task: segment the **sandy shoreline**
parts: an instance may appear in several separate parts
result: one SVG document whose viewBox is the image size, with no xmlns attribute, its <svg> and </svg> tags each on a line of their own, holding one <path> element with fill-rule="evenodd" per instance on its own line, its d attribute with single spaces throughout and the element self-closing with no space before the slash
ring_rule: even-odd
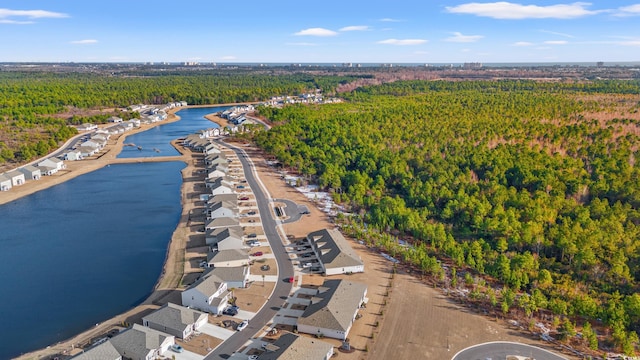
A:
<svg viewBox="0 0 640 360">
<path fill-rule="evenodd" d="M 188 225 L 189 215 L 195 206 L 195 200 L 188 198 L 188 194 L 193 188 L 195 180 L 189 180 L 195 169 L 195 162 L 190 151 L 177 144 L 175 140 L 171 144 L 182 154 L 169 160 L 183 160 L 187 166 L 182 170 L 181 201 L 182 210 L 180 219 L 168 245 L 163 269 L 152 292 L 147 299 L 137 306 L 124 313 L 115 316 L 71 338 L 38 350 L 21 355 L 17 359 L 41 359 L 56 354 L 65 353 L 70 355 L 80 352 L 77 347 L 121 324 L 128 323 L 153 309 L 157 308 L 159 304 L 169 301 L 179 301 L 180 295 L 178 290 L 184 273 L 185 252 L 189 229 Z M 116 139 L 110 140 L 106 149 L 98 159 L 67 162 L 67 169 L 53 176 L 44 177 L 38 181 L 31 181 L 8 192 L 1 194 L 0 205 L 45 189 L 76 177 L 115 163 L 158 161 L 168 161 L 166 157 L 162 158 L 147 158 L 115 159 L 121 151 L 126 137 L 133 134 L 151 129 L 156 126 L 181 120 L 175 113 L 181 109 L 195 107 L 207 107 L 232 106 L 238 104 L 217 104 L 215 105 L 200 105 L 171 109 L 167 120 L 152 124 L 143 126 L 120 136 Z M 226 126 L 226 120 L 213 115 L 207 115 L 206 118 L 222 127 Z"/>
</svg>

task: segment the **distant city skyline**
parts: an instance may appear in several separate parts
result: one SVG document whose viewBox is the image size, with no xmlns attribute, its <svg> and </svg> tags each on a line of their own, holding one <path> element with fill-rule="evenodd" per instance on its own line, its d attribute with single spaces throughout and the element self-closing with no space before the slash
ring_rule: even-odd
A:
<svg viewBox="0 0 640 360">
<path fill-rule="evenodd" d="M 298 2 L 290 1 L 267 2 L 250 0 L 241 3 L 194 0 L 182 3 L 163 0 L 94 2 L 27 0 L 9 0 L 0 5 L 0 62 L 187 62 L 210 63 L 455 63 L 472 62 L 495 63 L 527 62 L 638 62 L 640 57 L 640 4 L 631 1 L 563 2 L 554 1 L 494 2 L 447 1 L 443 2 L 398 0 L 393 2 L 373 1 L 352 3 L 347 1 Z"/>
</svg>

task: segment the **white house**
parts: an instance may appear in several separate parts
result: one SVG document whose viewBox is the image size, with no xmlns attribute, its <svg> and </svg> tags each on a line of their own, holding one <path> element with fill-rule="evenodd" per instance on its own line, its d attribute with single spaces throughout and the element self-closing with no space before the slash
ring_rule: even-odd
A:
<svg viewBox="0 0 640 360">
<path fill-rule="evenodd" d="M 113 345 L 110 341 L 105 341 L 98 345 L 94 346 L 71 358 L 71 359 L 76 360 L 122 360 L 122 357 L 118 351 Z"/>
<path fill-rule="evenodd" d="M 205 276 L 209 278 L 213 278 L 217 280 L 226 284 L 228 289 L 245 288 L 248 284 L 250 272 L 250 266 L 242 266 L 240 267 L 216 267 L 205 269 Z"/>
<path fill-rule="evenodd" d="M 333 345 L 323 341 L 309 337 L 301 336 L 291 333 L 284 333 L 272 344 L 267 345 L 265 352 L 259 356 L 259 360 L 275 360 L 294 359 L 317 360 L 328 360 L 334 355 Z"/>
<path fill-rule="evenodd" d="M 205 161 L 205 165 L 210 165 L 216 163 L 227 163 L 228 161 L 224 153 L 217 153 L 215 154 L 210 154 L 206 155 L 204 159 Z"/>
<path fill-rule="evenodd" d="M 216 179 L 214 178 L 222 177 L 227 175 L 227 172 L 223 170 L 222 169 L 221 167 L 217 167 L 213 170 L 209 171 L 208 175 L 207 173 L 207 178 L 212 179 L 210 178 Z"/>
<path fill-rule="evenodd" d="M 134 324 L 132 328 L 126 330 L 111 338 L 110 342 L 118 352 L 124 358 L 135 360 L 153 360 L 165 354 L 172 345 L 175 344 L 175 336 L 170 335 L 138 324 Z"/>
<path fill-rule="evenodd" d="M 55 157 L 50 157 L 38 163 L 39 168 L 40 167 L 49 167 L 55 169 L 56 172 L 65 168 L 67 168 L 66 167 L 63 161 Z"/>
<path fill-rule="evenodd" d="M 246 247 L 243 242 L 243 232 L 242 227 L 238 226 L 231 227 L 224 227 L 215 229 L 207 232 L 205 236 L 206 244 L 215 247 L 219 250 L 242 249 Z"/>
<path fill-rule="evenodd" d="M 365 284 L 343 280 L 325 280 L 322 286 L 318 288 L 316 293 L 302 315 L 297 319 L 297 328 L 299 332 L 345 340 L 346 339 L 355 319 L 359 309 L 366 301 L 367 287 Z"/>
<path fill-rule="evenodd" d="M 123 121 L 123 119 L 119 117 L 115 116 L 112 116 L 107 119 L 109 123 L 122 123 Z"/>
<path fill-rule="evenodd" d="M 25 174 L 17 170 L 13 170 L 4 174 L 7 178 L 11 179 L 12 185 L 13 186 L 17 186 L 22 185 L 24 184 L 26 180 L 25 178 Z"/>
<path fill-rule="evenodd" d="M 12 187 L 12 183 L 11 179 L 4 175 L 5 174 L 0 174 L 0 190 L 3 191 L 7 191 L 11 189 Z"/>
<path fill-rule="evenodd" d="M 181 339 L 185 339 L 199 329 L 208 322 L 208 316 L 206 313 L 178 305 L 171 303 L 167 303 L 162 307 L 141 319 L 144 326 L 169 334 Z"/>
<path fill-rule="evenodd" d="M 247 250 L 243 249 L 232 249 L 228 250 L 222 250 L 208 253 L 207 257 L 208 267 L 239 267 L 243 266 L 248 265 L 250 260 Z"/>
<path fill-rule="evenodd" d="M 96 148 L 91 147 L 87 146 L 81 146 L 76 150 L 80 151 L 81 157 L 84 158 L 92 156 L 99 150 Z"/>
<path fill-rule="evenodd" d="M 208 202 L 206 210 L 207 214 L 207 218 L 212 219 L 210 218 L 229 217 L 238 217 L 238 210 L 237 203 L 230 201 L 218 201 L 216 202 Z"/>
<path fill-rule="evenodd" d="M 82 153 L 80 150 L 76 149 L 77 150 L 71 150 L 65 153 L 64 154 L 64 160 L 71 161 L 83 160 L 82 159 Z"/>
<path fill-rule="evenodd" d="M 207 188 L 211 188 L 211 195 L 226 194 L 231 194 L 235 192 L 233 185 L 226 181 L 222 176 L 213 180 L 209 180 L 205 181 Z"/>
<path fill-rule="evenodd" d="M 42 177 L 41 172 L 37 167 L 31 165 L 27 165 L 23 167 L 18 169 L 21 172 L 25 175 L 25 179 L 28 180 L 38 180 Z"/>
<path fill-rule="evenodd" d="M 307 239 L 311 245 L 319 260 L 323 271 L 326 275 L 330 275 L 350 273 L 364 272 L 364 263 L 340 232 L 335 229 L 324 229 L 307 234 Z"/>
<path fill-rule="evenodd" d="M 182 305 L 188 307 L 215 314 L 221 314 L 226 307 L 231 296 L 231 294 L 227 289 L 227 284 L 215 277 L 203 276 L 181 293 Z"/>
<path fill-rule="evenodd" d="M 108 141 L 101 139 L 96 139 L 92 138 L 80 144 L 80 147 L 90 147 L 98 150 L 102 150 L 106 145 Z"/>
<path fill-rule="evenodd" d="M 229 227 L 234 226 L 239 226 L 239 220 L 236 218 L 216 218 L 210 220 L 206 223 L 205 228 L 208 231 L 207 234 L 208 235 L 214 230 L 216 229 Z"/>
<path fill-rule="evenodd" d="M 82 132 L 83 131 L 88 131 L 95 130 L 99 127 L 95 124 L 87 123 L 86 123 L 76 126 L 77 130 Z"/>
</svg>

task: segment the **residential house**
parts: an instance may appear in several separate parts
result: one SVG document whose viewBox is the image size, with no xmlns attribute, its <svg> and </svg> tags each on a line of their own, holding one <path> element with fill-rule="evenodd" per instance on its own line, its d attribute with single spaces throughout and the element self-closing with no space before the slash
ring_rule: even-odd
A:
<svg viewBox="0 0 640 360">
<path fill-rule="evenodd" d="M 12 187 L 12 183 L 11 179 L 3 174 L 0 174 L 0 191 L 9 191 Z"/>
<path fill-rule="evenodd" d="M 26 180 L 25 178 L 25 174 L 20 171 L 16 170 L 14 170 L 4 174 L 7 178 L 11 179 L 12 185 L 13 186 L 17 186 L 22 185 L 24 184 Z"/>
<path fill-rule="evenodd" d="M 228 304 L 231 294 L 227 289 L 227 284 L 216 277 L 203 276 L 181 293 L 182 305 L 191 308 L 215 314 L 221 314 Z"/>
<path fill-rule="evenodd" d="M 134 324 L 132 328 L 126 330 L 113 337 L 110 341 L 114 347 L 119 353 L 124 358 L 135 360 L 153 360 L 165 354 L 170 347 L 175 343 L 175 337 L 171 335 L 137 324 Z"/>
<path fill-rule="evenodd" d="M 98 125 L 89 123 L 85 123 L 77 126 L 76 127 L 79 132 L 87 131 L 90 131 L 98 129 Z"/>
<path fill-rule="evenodd" d="M 143 325 L 162 332 L 175 336 L 176 338 L 185 339 L 197 331 L 208 322 L 208 316 L 206 313 L 178 305 L 171 303 L 167 303 L 162 307 L 148 315 L 142 318 Z"/>
<path fill-rule="evenodd" d="M 214 178 L 223 177 L 227 175 L 228 168 L 217 166 L 219 167 L 215 167 L 213 170 L 209 170 L 208 175 L 207 173 L 207 178 Z M 227 171 L 226 171 L 222 169 L 227 169 Z"/>
<path fill-rule="evenodd" d="M 57 171 L 56 172 L 65 168 L 67 168 L 66 167 L 63 161 L 55 157 L 51 157 L 42 161 L 37 164 L 40 167 L 49 167 L 53 168 Z"/>
<path fill-rule="evenodd" d="M 82 152 L 78 149 L 74 149 L 76 150 L 71 150 L 65 153 L 64 154 L 64 160 L 69 161 L 73 161 L 82 160 Z"/>
<path fill-rule="evenodd" d="M 324 229 L 307 234 L 307 239 L 310 243 L 320 262 L 324 273 L 328 275 L 362 272 L 364 272 L 364 263 L 340 232 L 335 229 Z"/>
<path fill-rule="evenodd" d="M 90 138 L 93 140 L 105 141 L 105 142 L 110 139 L 111 135 L 110 134 L 98 133 L 100 134 L 95 134 Z"/>
<path fill-rule="evenodd" d="M 367 287 L 365 284 L 343 280 L 325 280 L 322 286 L 318 288 L 316 293 L 302 315 L 297 320 L 297 331 L 318 336 L 324 336 L 344 340 L 346 339 L 355 319 L 359 309 L 366 301 Z"/>
<path fill-rule="evenodd" d="M 100 140 L 92 138 L 82 143 L 81 142 L 80 147 L 90 147 L 99 151 L 103 149 L 106 146 L 107 142 L 106 140 Z"/>
<path fill-rule="evenodd" d="M 246 248 L 243 242 L 243 232 L 242 227 L 238 226 L 231 227 L 226 227 L 208 231 L 205 236 L 206 244 L 219 250 L 241 249 Z"/>
<path fill-rule="evenodd" d="M 82 158 L 86 158 L 94 155 L 98 150 L 98 149 L 92 147 L 86 146 L 81 146 L 76 150 L 80 151 L 81 156 Z"/>
<path fill-rule="evenodd" d="M 218 153 L 214 154 L 210 154 L 206 155 L 204 159 L 205 161 L 205 165 L 209 165 L 216 164 L 216 165 L 221 164 L 226 164 L 228 163 L 228 159 L 227 159 L 225 154 L 223 153 Z"/>
<path fill-rule="evenodd" d="M 328 360 L 334 355 L 333 345 L 317 339 L 298 335 L 291 333 L 284 333 L 272 344 L 266 345 L 266 351 L 259 356 L 259 360 L 295 360 L 299 359 L 312 360 Z"/>
<path fill-rule="evenodd" d="M 112 116 L 108 118 L 107 121 L 111 123 L 122 123 L 123 121 L 123 119 L 119 117 L 115 116 Z"/>
<path fill-rule="evenodd" d="M 206 187 L 211 189 L 211 195 L 226 194 L 230 194 L 235 193 L 233 184 L 227 181 L 225 177 L 220 177 L 213 180 L 208 179 L 205 181 Z"/>
<path fill-rule="evenodd" d="M 211 231 L 216 229 L 229 227 L 234 226 L 239 226 L 239 220 L 236 218 L 226 218 L 222 217 L 224 218 L 218 218 L 212 219 L 207 222 L 205 226 L 205 229 Z"/>
<path fill-rule="evenodd" d="M 208 267 L 239 267 L 243 266 L 248 265 L 250 260 L 249 258 L 248 251 L 244 249 L 232 249 L 228 250 L 222 250 L 208 253 L 207 257 Z"/>
<path fill-rule="evenodd" d="M 206 208 L 207 217 L 208 219 L 222 217 L 238 217 L 238 209 L 237 202 L 227 201 L 221 201 L 213 202 L 209 201 Z M 236 195 L 234 194 L 227 194 L 230 195 Z M 220 196 L 219 194 L 215 196 Z"/>
<path fill-rule="evenodd" d="M 32 165 L 27 165 L 23 167 L 18 169 L 21 172 L 25 175 L 25 179 L 28 180 L 38 180 L 40 179 L 42 175 L 40 169 Z"/>
<path fill-rule="evenodd" d="M 204 276 L 210 278 L 214 278 L 218 281 L 222 282 L 226 284 L 228 289 L 245 288 L 248 284 L 250 272 L 250 266 L 242 266 L 240 267 L 216 267 L 205 269 Z"/>
<path fill-rule="evenodd" d="M 106 341 L 92 347 L 73 357 L 70 359 L 77 360 L 122 360 L 122 357 L 118 351 L 113 345 L 110 341 Z"/>
</svg>

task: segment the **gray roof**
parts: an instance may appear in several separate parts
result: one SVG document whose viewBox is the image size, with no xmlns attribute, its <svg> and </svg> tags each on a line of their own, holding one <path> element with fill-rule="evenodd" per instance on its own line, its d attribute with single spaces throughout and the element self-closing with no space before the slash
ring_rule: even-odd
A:
<svg viewBox="0 0 640 360">
<path fill-rule="evenodd" d="M 122 358 L 110 341 L 106 341 L 83 352 L 72 358 L 72 359 L 77 360 L 116 360 Z"/>
<path fill-rule="evenodd" d="M 278 349 L 274 351 L 267 351 L 259 356 L 259 360 L 297 360 L 301 359 L 310 360 L 324 360 L 333 346 L 326 342 L 290 333 L 285 333 L 268 348 L 273 348 L 277 347 Z"/>
<path fill-rule="evenodd" d="M 207 257 L 209 263 L 214 262 L 222 262 L 242 260 L 249 260 L 249 256 L 247 251 L 243 249 L 230 249 L 228 250 L 223 250 L 215 252 L 210 252 Z"/>
<path fill-rule="evenodd" d="M 341 268 L 353 266 L 364 265 L 363 262 L 344 237 L 337 229 L 324 229 L 307 234 L 307 238 L 312 242 L 325 268 Z"/>
<path fill-rule="evenodd" d="M 238 195 L 236 194 L 218 194 L 209 198 L 207 202 L 212 203 L 223 201 L 227 201 L 232 202 L 237 204 L 238 199 Z"/>
<path fill-rule="evenodd" d="M 216 154 L 209 154 L 205 156 L 205 159 L 209 161 L 213 160 L 218 159 L 218 158 L 226 161 L 226 155 L 223 153 L 218 153 Z"/>
<path fill-rule="evenodd" d="M 188 289 L 195 289 L 206 296 L 210 297 L 218 291 L 223 283 L 219 278 L 213 277 L 201 276 L 196 282 L 191 285 Z"/>
<path fill-rule="evenodd" d="M 366 294 L 367 288 L 365 284 L 343 280 L 325 280 L 322 287 L 320 287 L 311 304 L 307 307 L 302 315 L 298 320 L 298 324 L 303 324 L 316 327 L 336 330 L 346 332 L 352 324 L 354 314 L 359 307 Z"/>
<path fill-rule="evenodd" d="M 222 217 L 220 218 L 216 218 L 209 221 L 206 225 L 207 228 L 211 229 L 215 229 L 223 227 L 235 226 L 239 226 L 239 220 L 235 218 L 226 217 Z M 209 235 L 209 233 L 206 234 Z"/>
<path fill-rule="evenodd" d="M 151 351 L 156 351 L 167 338 L 173 338 L 175 337 L 161 332 L 135 323 L 132 328 L 124 331 L 114 337 L 110 340 L 115 348 L 125 350 L 127 353 L 127 357 L 131 357 L 130 355 L 135 354 L 139 356 L 146 356 Z"/>
<path fill-rule="evenodd" d="M 231 211 L 237 214 L 238 210 L 237 202 L 227 201 L 219 201 L 217 202 L 209 202 L 207 205 L 207 209 L 211 211 L 212 212 L 218 209 L 223 208 L 229 209 Z"/>
<path fill-rule="evenodd" d="M 212 278 L 218 281 L 223 282 L 230 282 L 243 281 L 245 280 L 249 270 L 248 266 L 243 266 L 239 267 L 218 267 L 210 268 L 205 270 L 204 277 L 208 278 Z"/>
<path fill-rule="evenodd" d="M 214 229 L 206 234 L 207 238 L 215 237 L 216 242 L 218 242 L 231 237 L 239 239 L 242 239 L 243 231 L 241 226 L 232 226 L 230 227 L 218 228 Z"/>
<path fill-rule="evenodd" d="M 21 172 L 17 170 L 15 170 L 5 173 L 6 176 L 10 178 L 17 177 L 24 177 L 24 173 Z"/>
<path fill-rule="evenodd" d="M 166 305 L 148 315 L 143 317 L 143 321 L 148 321 L 165 327 L 171 329 L 183 332 L 186 328 L 191 326 L 203 317 L 208 316 L 205 313 L 185 307 L 171 303 L 167 303 Z"/>
<path fill-rule="evenodd" d="M 5 182 L 9 181 L 10 183 L 11 179 L 3 174 L 0 174 L 0 182 Z"/>
</svg>

